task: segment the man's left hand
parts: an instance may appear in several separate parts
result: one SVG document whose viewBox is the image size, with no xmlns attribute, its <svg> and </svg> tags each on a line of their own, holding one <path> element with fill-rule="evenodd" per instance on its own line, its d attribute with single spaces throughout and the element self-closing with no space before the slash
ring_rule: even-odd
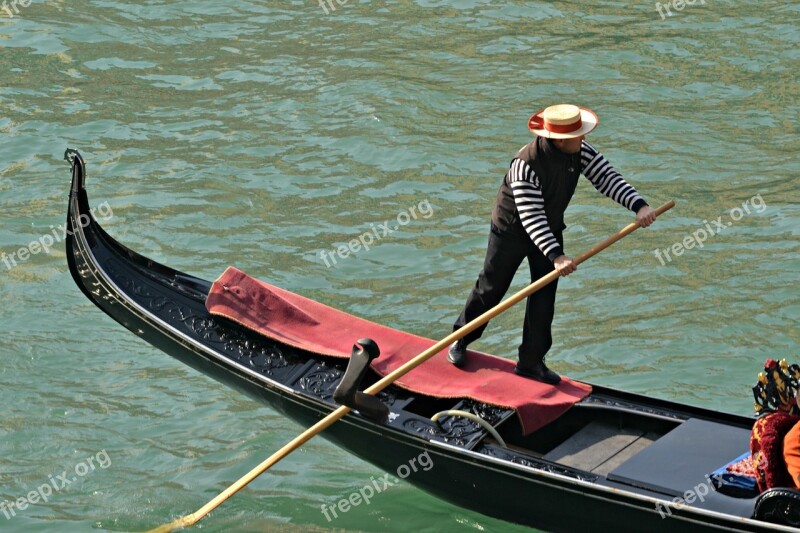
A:
<svg viewBox="0 0 800 533">
<path fill-rule="evenodd" d="M 645 205 L 640 208 L 636 214 L 636 220 L 641 227 L 647 227 L 653 223 L 656 219 L 656 211 L 649 206 Z"/>
</svg>

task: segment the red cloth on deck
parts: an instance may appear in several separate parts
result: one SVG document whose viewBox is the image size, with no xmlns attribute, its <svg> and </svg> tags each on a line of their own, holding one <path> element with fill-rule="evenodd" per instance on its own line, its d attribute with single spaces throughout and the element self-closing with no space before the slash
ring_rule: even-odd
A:
<svg viewBox="0 0 800 533">
<path fill-rule="evenodd" d="M 381 355 L 371 363 L 375 371 L 383 377 L 435 344 L 432 340 L 417 336 L 362 319 L 250 277 L 233 267 L 229 267 L 214 283 L 205 304 L 211 314 L 223 316 L 279 342 L 315 353 L 337 357 L 349 357 L 354 343 L 361 338 L 371 338 L 379 345 Z M 560 384 L 553 386 L 518 376 L 513 373 L 515 362 L 506 359 L 471 351 L 466 365 L 460 369 L 449 363 L 444 350 L 394 382 L 407 390 L 440 398 L 468 398 L 498 406 L 515 409 L 520 418 L 525 434 L 532 432 L 554 420 L 591 392 L 591 386 L 564 378 Z"/>
</svg>

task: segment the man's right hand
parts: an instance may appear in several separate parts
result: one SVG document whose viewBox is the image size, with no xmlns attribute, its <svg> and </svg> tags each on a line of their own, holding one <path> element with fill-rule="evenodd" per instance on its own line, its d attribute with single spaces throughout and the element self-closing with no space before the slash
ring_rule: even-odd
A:
<svg viewBox="0 0 800 533">
<path fill-rule="evenodd" d="M 554 265 L 555 269 L 559 272 L 561 276 L 566 276 L 573 272 L 577 271 L 577 266 L 574 262 L 572 258 L 565 255 L 562 255 L 554 259 Z"/>
</svg>

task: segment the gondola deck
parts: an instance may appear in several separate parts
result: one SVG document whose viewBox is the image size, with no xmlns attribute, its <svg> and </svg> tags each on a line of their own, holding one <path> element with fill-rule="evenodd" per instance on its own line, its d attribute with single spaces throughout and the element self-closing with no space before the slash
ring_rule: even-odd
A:
<svg viewBox="0 0 800 533">
<path fill-rule="evenodd" d="M 371 359 L 371 369 L 382 377 L 391 373 L 434 345 L 435 341 L 414 335 L 366 320 L 256 279 L 233 267 L 229 267 L 213 284 L 205 305 L 212 315 L 229 319 L 252 331 L 279 343 L 308 352 L 340 358 L 349 358 L 355 341 L 365 337 L 373 340 L 378 357 Z M 468 398 L 477 402 L 515 411 L 525 432 L 529 433 L 556 419 L 591 392 L 591 386 L 564 378 L 556 387 L 515 375 L 513 361 L 473 351 L 463 368 L 457 368 L 447 362 L 446 353 L 442 351 L 422 365 L 394 381 L 394 385 L 422 396 L 445 399 L 452 398 Z"/>
<path fill-rule="evenodd" d="M 391 412 L 388 422 L 380 424 L 354 411 L 325 431 L 323 436 L 387 472 L 427 451 L 435 467 L 410 474 L 407 481 L 446 501 L 498 518 L 551 531 L 599 530 L 632 531 L 792 531 L 800 522 L 800 505 L 797 490 L 775 489 L 757 497 L 732 497 L 710 487 L 708 494 L 676 506 L 674 500 L 699 487 L 698 480 L 745 452 L 752 419 L 595 386 L 593 393 L 553 422 L 526 436 L 513 411 L 466 399 L 435 399 L 391 386 L 378 395 Z M 85 188 L 85 163 L 76 151 L 67 151 L 73 172 L 68 217 L 67 257 L 72 276 L 88 298 L 126 328 L 182 362 L 282 412 L 302 425 L 311 425 L 336 408 L 332 393 L 342 378 L 347 361 L 301 350 L 264 338 L 227 319 L 211 315 L 204 306 L 211 284 L 154 262 L 126 248 L 108 235 L 96 221 L 81 225 L 81 217 L 91 216 Z M 449 416 L 432 423 L 430 416 L 448 409 L 466 410 L 488 422 L 505 441 L 502 445 L 481 426 L 464 418 Z M 723 447 L 713 438 L 721 430 L 730 436 Z M 366 385 L 378 379 L 375 373 L 368 375 Z"/>
</svg>

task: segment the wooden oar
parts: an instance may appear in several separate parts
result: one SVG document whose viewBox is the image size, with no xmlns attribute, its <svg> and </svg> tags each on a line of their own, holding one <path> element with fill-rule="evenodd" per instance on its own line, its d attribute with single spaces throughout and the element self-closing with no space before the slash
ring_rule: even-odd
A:
<svg viewBox="0 0 800 533">
<path fill-rule="evenodd" d="M 341 406 L 306 430 L 202 507 L 193 513 L 151 530 L 146 533 L 167 533 L 176 529 L 193 525 L 286 456 L 339 420 L 352 410 L 348 407 Z M 528 286 L 460 328 L 401 366 L 368 388 L 363 392 L 373 395 L 381 391 L 398 379 L 467 334 L 500 314 L 531 294 L 559 278 L 559 271 L 553 271 Z M 634 231 L 640 227 L 637 222 L 633 222 L 615 234 L 576 258 L 573 262 L 580 264 Z M 656 210 L 657 217 L 675 206 L 675 201 L 670 201 Z"/>
</svg>

